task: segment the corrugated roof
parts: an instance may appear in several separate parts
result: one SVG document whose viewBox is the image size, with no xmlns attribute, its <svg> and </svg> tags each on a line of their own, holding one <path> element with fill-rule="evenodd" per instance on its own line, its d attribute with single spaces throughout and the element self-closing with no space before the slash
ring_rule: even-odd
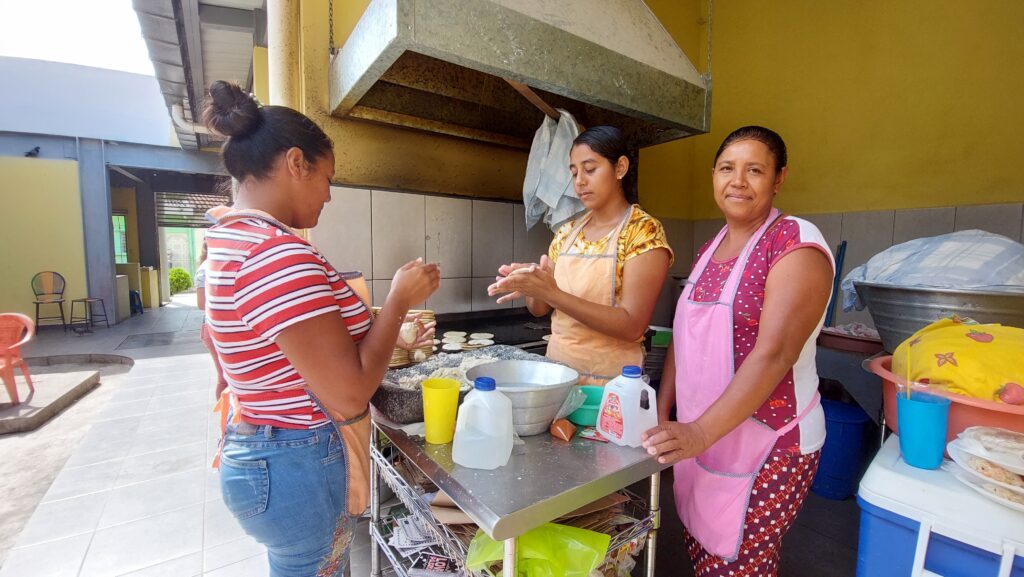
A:
<svg viewBox="0 0 1024 577">
<path fill-rule="evenodd" d="M 263 7 L 266 0 L 133 0 L 133 6 L 138 16 L 158 82 L 170 115 L 170 107 L 183 104 L 183 115 L 186 121 L 197 122 L 208 82 L 220 79 L 238 82 L 247 90 L 251 90 L 251 72 L 255 15 L 254 11 Z M 211 143 L 211 138 L 175 124 L 176 133 L 182 149 L 195 150 Z"/>
</svg>

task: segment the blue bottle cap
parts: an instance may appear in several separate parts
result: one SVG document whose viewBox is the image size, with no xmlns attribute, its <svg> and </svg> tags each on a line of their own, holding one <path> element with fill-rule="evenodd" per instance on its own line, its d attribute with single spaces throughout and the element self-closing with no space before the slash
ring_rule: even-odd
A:
<svg viewBox="0 0 1024 577">
<path fill-rule="evenodd" d="M 642 376 L 642 370 L 640 367 L 632 365 L 623 366 L 622 373 L 623 376 L 636 378 Z"/>
<path fill-rule="evenodd" d="M 494 379 L 489 377 L 476 377 L 474 384 L 474 389 L 481 391 L 493 391 L 496 387 L 496 383 Z"/>
</svg>

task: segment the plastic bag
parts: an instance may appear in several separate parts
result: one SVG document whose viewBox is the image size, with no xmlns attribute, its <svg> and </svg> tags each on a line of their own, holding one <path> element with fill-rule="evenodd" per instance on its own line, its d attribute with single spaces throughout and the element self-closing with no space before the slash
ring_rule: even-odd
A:
<svg viewBox="0 0 1024 577">
<path fill-rule="evenodd" d="M 553 523 L 547 523 L 517 537 L 517 577 L 588 577 L 592 571 L 603 563 L 610 543 L 610 535 Z M 470 544 L 466 564 L 473 571 L 484 569 L 503 558 L 504 544 L 493 540 L 479 529 Z"/>
<path fill-rule="evenodd" d="M 564 419 L 570 414 L 584 405 L 587 398 L 584 392 L 578 386 L 574 386 L 569 394 L 556 414 L 554 420 Z"/>
</svg>

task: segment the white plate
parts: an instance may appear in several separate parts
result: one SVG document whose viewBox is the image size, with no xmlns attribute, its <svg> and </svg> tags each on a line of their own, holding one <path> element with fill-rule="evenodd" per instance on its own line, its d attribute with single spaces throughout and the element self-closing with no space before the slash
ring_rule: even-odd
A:
<svg viewBox="0 0 1024 577">
<path fill-rule="evenodd" d="M 442 334 L 443 337 L 465 337 L 467 333 L 466 332 L 458 331 L 448 331 Z"/>
<path fill-rule="evenodd" d="M 962 450 L 956 439 L 948 444 L 947 449 L 953 460 L 953 464 L 950 467 L 952 471 L 960 471 L 977 482 L 984 483 L 990 483 L 1007 489 L 1024 496 L 1024 487 L 1019 487 L 995 480 L 985 476 L 969 466 L 968 462 L 971 455 Z"/>
<path fill-rule="evenodd" d="M 1019 475 L 1024 475 L 1024 455 L 1016 455 L 1012 453 L 1004 452 L 996 452 L 987 450 L 980 442 L 971 438 L 959 437 L 950 443 L 956 442 L 959 449 L 968 454 L 983 458 Z"/>
<path fill-rule="evenodd" d="M 451 343 L 461 344 L 466 342 L 466 339 L 463 337 L 446 337 L 442 339 L 442 343 L 448 344 Z"/>
<path fill-rule="evenodd" d="M 954 477 L 962 483 L 990 500 L 1020 512 L 1024 512 L 1024 504 L 1020 504 L 1001 497 L 984 488 L 983 484 L 976 484 L 970 477 L 958 470 L 953 472 Z M 995 486 L 999 486 L 995 483 L 984 483 Z"/>
<path fill-rule="evenodd" d="M 478 339 L 473 339 L 468 341 L 468 345 L 481 347 L 484 346 L 489 346 L 494 344 L 494 341 L 489 339 L 483 338 Z"/>
<path fill-rule="evenodd" d="M 469 335 L 470 341 L 475 340 L 493 339 L 494 335 L 490 333 L 473 333 Z"/>
<path fill-rule="evenodd" d="M 441 346 L 444 351 L 460 351 L 464 348 L 461 343 L 446 343 Z"/>
</svg>

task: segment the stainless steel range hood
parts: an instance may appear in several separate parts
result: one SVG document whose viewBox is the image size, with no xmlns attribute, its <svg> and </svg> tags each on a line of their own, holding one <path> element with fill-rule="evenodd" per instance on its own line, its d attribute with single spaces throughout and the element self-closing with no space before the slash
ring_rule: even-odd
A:
<svg viewBox="0 0 1024 577">
<path fill-rule="evenodd" d="M 545 114 L 516 90 L 512 83 L 527 85 L 548 106 L 569 110 L 583 126 L 610 124 L 621 127 L 635 147 L 643 147 L 709 131 L 710 88 L 643 1 L 639 0 L 372 0 L 340 52 L 331 61 L 331 109 L 333 116 L 363 119 L 527 149 Z"/>
</svg>

